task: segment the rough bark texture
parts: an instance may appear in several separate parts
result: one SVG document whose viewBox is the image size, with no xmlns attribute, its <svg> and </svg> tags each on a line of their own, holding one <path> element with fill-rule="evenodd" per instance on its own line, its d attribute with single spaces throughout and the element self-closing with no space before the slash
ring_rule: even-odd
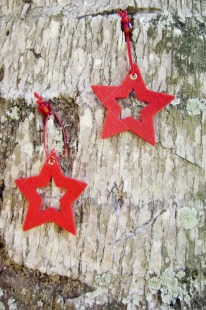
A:
<svg viewBox="0 0 206 310">
<path fill-rule="evenodd" d="M 0 309 L 202 309 L 206 309 L 206 262 L 205 258 L 206 244 L 205 176 L 206 164 L 206 84 L 205 73 L 206 69 L 205 52 L 206 2 L 202 0 L 104 1 L 24 0 L 2 0 L 0 6 L 0 36 L 1 40 L 0 69 L 1 154 L 0 163 L 1 173 L 0 246 Z M 74 205 L 77 233 L 75 237 L 51 223 L 40 226 L 27 232 L 21 231 L 28 204 L 13 182 L 16 178 L 38 174 L 45 159 L 42 142 L 43 120 L 37 112 L 33 95 L 34 90 L 51 99 L 56 111 L 65 124 L 68 140 L 68 155 L 60 164 L 65 174 L 88 183 L 88 187 Z M 118 8 L 127 8 L 135 26 L 132 45 L 135 59 L 139 65 L 148 88 L 176 95 L 176 99 L 155 118 L 157 145 L 154 147 L 129 132 L 104 140 L 100 139 L 105 109 L 92 92 L 90 84 L 118 85 L 129 71 L 125 42 L 120 27 L 120 20 L 116 12 Z"/>
</svg>

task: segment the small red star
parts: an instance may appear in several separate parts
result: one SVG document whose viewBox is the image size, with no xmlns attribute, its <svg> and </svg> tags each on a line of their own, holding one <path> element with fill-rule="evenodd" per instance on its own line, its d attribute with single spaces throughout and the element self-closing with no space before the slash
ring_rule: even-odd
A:
<svg viewBox="0 0 206 310">
<path fill-rule="evenodd" d="M 155 145 L 154 117 L 156 114 L 172 101 L 175 97 L 171 95 L 166 94 L 152 91 L 147 89 L 145 85 L 139 69 L 137 65 L 138 64 L 134 64 L 135 72 L 135 76 L 131 76 L 130 72 L 119 86 L 105 86 L 93 85 L 91 86 L 94 92 L 107 109 L 107 113 L 105 121 L 103 126 L 102 137 L 103 139 L 120 133 L 128 130 L 131 131 L 145 140 L 154 145 Z M 138 100 L 142 101 L 147 103 L 147 106 L 142 109 L 140 113 L 140 121 L 139 121 L 132 117 L 127 117 L 123 119 L 120 118 L 121 113 L 122 109 L 118 103 L 116 99 L 127 98 L 132 91 L 134 91 Z"/>
<path fill-rule="evenodd" d="M 15 180 L 16 184 L 20 190 L 29 201 L 28 211 L 27 212 L 23 227 L 24 232 L 25 231 L 40 225 L 51 221 L 73 234 L 76 235 L 76 229 L 72 207 L 73 202 L 77 199 L 84 190 L 86 188 L 87 184 L 81 181 L 77 180 L 64 176 L 61 170 L 54 150 L 50 155 L 51 157 L 47 159 L 39 175 L 26 178 L 22 178 Z M 60 198 L 60 211 L 59 211 L 52 207 L 50 207 L 42 211 L 41 208 L 42 200 L 41 196 L 37 193 L 36 188 L 43 187 L 47 186 L 52 177 L 57 187 L 67 189 L 66 193 Z"/>
</svg>

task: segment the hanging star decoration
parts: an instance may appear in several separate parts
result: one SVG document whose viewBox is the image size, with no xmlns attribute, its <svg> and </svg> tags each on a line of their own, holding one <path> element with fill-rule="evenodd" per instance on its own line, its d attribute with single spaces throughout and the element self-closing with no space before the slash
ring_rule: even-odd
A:
<svg viewBox="0 0 206 310">
<path fill-rule="evenodd" d="M 74 202 L 81 194 L 87 186 L 87 183 L 64 176 L 59 165 L 59 160 L 65 156 L 67 146 L 65 130 L 61 121 L 48 102 L 44 102 L 42 97 L 35 93 L 34 94 L 37 99 L 38 109 L 40 113 L 46 116 L 44 127 L 44 148 L 47 159 L 40 172 L 39 175 L 25 178 L 20 178 L 15 180 L 16 185 L 27 199 L 28 199 L 29 203 L 27 212 L 23 226 L 23 230 L 25 231 L 48 222 L 52 222 L 76 236 L 76 229 L 72 206 Z M 55 150 L 48 152 L 47 145 L 46 136 L 47 122 L 52 114 L 59 124 L 62 130 L 63 142 L 64 140 L 63 152 L 61 156 L 57 157 Z M 66 190 L 64 194 L 60 199 L 60 211 L 51 206 L 47 206 L 47 208 L 43 210 L 41 208 L 43 200 L 41 196 L 36 189 L 48 186 L 52 179 L 57 187 Z"/>
<path fill-rule="evenodd" d="M 15 180 L 16 184 L 20 190 L 29 201 L 28 209 L 27 212 L 23 227 L 23 230 L 26 231 L 47 222 L 53 222 L 64 229 L 73 234 L 76 235 L 76 229 L 72 207 L 73 202 L 77 199 L 84 190 L 86 188 L 87 184 L 81 181 L 77 180 L 64 176 L 59 166 L 55 151 L 53 150 L 50 154 L 50 158 L 48 158 L 43 166 L 39 175 L 26 178 L 22 178 Z M 41 210 L 41 206 L 43 199 L 38 193 L 36 189 L 39 188 L 48 186 L 49 183 L 52 177 L 57 187 L 65 189 L 66 193 L 60 198 L 60 212 L 51 206 L 44 210 Z"/>
<path fill-rule="evenodd" d="M 106 108 L 107 112 L 102 131 L 102 138 L 104 139 L 126 131 L 130 131 L 132 132 L 153 145 L 155 144 L 154 116 L 173 100 L 175 97 L 171 95 L 150 90 L 146 87 L 139 68 L 137 64 L 132 62 L 130 39 L 131 35 L 128 31 L 128 22 L 130 25 L 130 20 L 127 15 L 126 10 L 123 14 L 120 10 L 118 13 L 122 18 L 122 29 L 125 29 L 125 36 L 127 44 L 129 58 L 131 69 L 123 81 L 119 86 L 111 86 L 93 85 L 91 86 L 93 91 Z M 117 100 L 118 99 L 124 99 L 128 97 L 132 91 L 134 92 L 137 99 L 147 104 L 140 112 L 140 120 L 138 120 L 133 117 L 129 117 L 121 118 L 122 109 Z"/>
<path fill-rule="evenodd" d="M 152 91 L 147 89 L 142 78 L 140 71 L 137 64 L 134 64 L 135 70 L 135 74 L 136 79 L 133 79 L 130 72 L 119 86 L 107 86 L 91 85 L 94 92 L 103 104 L 107 109 L 107 113 L 105 121 L 103 126 L 102 137 L 104 139 L 117 134 L 121 133 L 125 131 L 130 131 L 152 144 L 155 145 L 154 117 L 156 114 L 172 101 L 175 97 L 171 95 L 166 94 Z M 121 116 L 122 109 L 116 99 L 126 99 L 133 90 L 137 99 L 148 104 L 140 111 L 140 121 L 139 121 L 132 117 L 126 117 L 122 119 L 120 118 Z"/>
</svg>

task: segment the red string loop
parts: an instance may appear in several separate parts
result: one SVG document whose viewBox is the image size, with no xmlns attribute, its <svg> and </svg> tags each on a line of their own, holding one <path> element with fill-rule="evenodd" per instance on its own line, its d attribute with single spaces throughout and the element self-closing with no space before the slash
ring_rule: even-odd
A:
<svg viewBox="0 0 206 310">
<path fill-rule="evenodd" d="M 118 10 L 118 13 L 121 18 L 121 29 L 124 33 L 125 34 L 125 38 L 127 45 L 128 55 L 130 66 L 130 71 L 133 77 L 135 74 L 135 70 L 133 61 L 132 57 L 131 44 L 130 42 L 132 34 L 132 25 L 131 25 L 129 16 L 127 15 L 127 11 L 126 9 L 123 13 L 121 10 Z"/>
<path fill-rule="evenodd" d="M 46 116 L 46 118 L 44 126 L 44 134 L 43 138 L 44 142 L 44 148 L 47 158 L 51 159 L 51 157 L 48 151 L 47 142 L 46 132 L 47 130 L 47 124 L 50 116 L 53 115 L 57 121 L 61 128 L 62 132 L 63 139 L 64 143 L 63 148 L 63 152 L 61 156 L 56 158 L 59 160 L 61 160 L 66 154 L 67 144 L 66 139 L 66 135 L 64 127 L 60 119 L 56 113 L 52 111 L 52 107 L 51 106 L 48 102 L 44 102 L 42 96 L 38 95 L 39 94 L 35 92 L 34 94 L 37 99 L 37 104 L 39 105 L 38 110 L 39 112 L 45 116 Z"/>
</svg>

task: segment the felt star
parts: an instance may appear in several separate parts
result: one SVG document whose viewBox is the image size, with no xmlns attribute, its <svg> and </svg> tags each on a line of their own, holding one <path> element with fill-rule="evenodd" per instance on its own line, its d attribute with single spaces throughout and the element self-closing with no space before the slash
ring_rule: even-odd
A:
<svg viewBox="0 0 206 310">
<path fill-rule="evenodd" d="M 137 64 L 134 64 L 135 71 L 135 75 L 128 74 L 121 84 L 118 86 L 105 86 L 93 85 L 91 86 L 94 92 L 107 109 L 107 113 L 103 127 L 102 136 L 103 139 L 123 132 L 128 130 L 139 136 L 155 146 L 154 116 L 161 110 L 172 101 L 176 97 L 170 95 L 149 90 L 146 87 Z M 134 91 L 137 99 L 148 104 L 143 108 L 140 113 L 140 121 L 139 121 L 132 117 L 128 117 L 121 119 L 120 117 L 122 109 L 118 103 L 116 99 L 127 98 L 132 91 Z"/>
<path fill-rule="evenodd" d="M 77 199 L 84 190 L 86 188 L 87 184 L 81 181 L 77 180 L 64 176 L 61 170 L 54 150 L 50 154 L 50 158 L 48 158 L 43 166 L 39 175 L 26 178 L 22 178 L 15 180 L 16 184 L 20 190 L 29 201 L 29 205 L 23 227 L 24 232 L 25 231 L 40 225 L 51 221 L 73 234 L 76 235 L 76 229 L 72 207 L 73 202 Z M 59 211 L 52 207 L 50 207 L 44 210 L 41 210 L 42 199 L 35 189 L 47 186 L 52 177 L 57 187 L 67 189 L 66 193 L 60 198 L 60 211 Z"/>
</svg>

